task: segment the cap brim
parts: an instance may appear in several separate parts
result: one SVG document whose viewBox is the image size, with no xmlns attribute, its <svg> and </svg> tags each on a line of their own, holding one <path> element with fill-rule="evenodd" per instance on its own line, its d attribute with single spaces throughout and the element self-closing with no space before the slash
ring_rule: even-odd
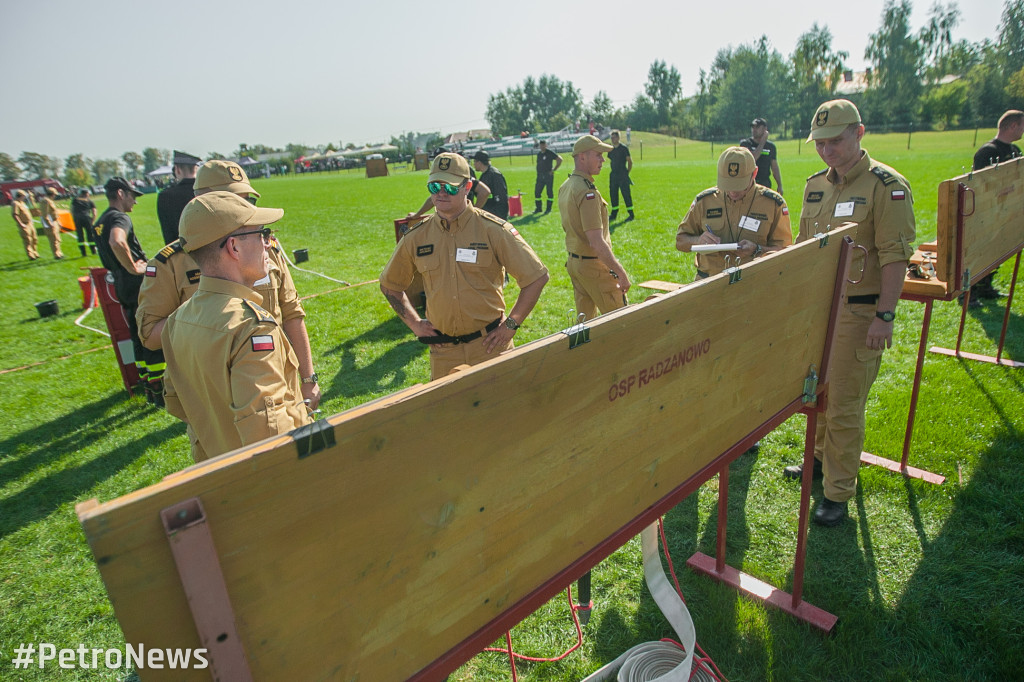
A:
<svg viewBox="0 0 1024 682">
<path fill-rule="evenodd" d="M 826 126 L 813 130 L 805 142 L 809 142 L 813 140 L 834 138 L 842 134 L 852 123 L 845 123 L 840 125 Z"/>
<path fill-rule="evenodd" d="M 253 215 L 241 226 L 262 226 L 272 224 L 280 220 L 284 214 L 284 210 L 280 208 L 260 207 L 255 207 Z"/>
<path fill-rule="evenodd" d="M 459 185 L 469 179 L 456 174 L 445 172 L 436 172 L 430 174 L 428 177 L 428 182 L 446 182 L 446 183 Z"/>
<path fill-rule="evenodd" d="M 719 190 L 727 192 L 738 192 L 743 191 L 752 186 L 753 182 L 752 174 L 742 178 L 719 178 L 717 186 Z"/>
<path fill-rule="evenodd" d="M 133 189 L 128 190 L 132 192 L 135 197 L 139 197 L 143 195 L 144 193 L 140 191 L 133 188 Z"/>
<path fill-rule="evenodd" d="M 230 192 L 234 194 L 240 194 L 244 193 L 251 194 L 258 198 L 262 197 L 257 191 L 248 184 L 243 182 L 234 182 L 221 185 L 216 185 L 208 187 L 198 188 L 195 191 L 197 196 L 210 192 L 217 191 L 223 191 Z"/>
</svg>

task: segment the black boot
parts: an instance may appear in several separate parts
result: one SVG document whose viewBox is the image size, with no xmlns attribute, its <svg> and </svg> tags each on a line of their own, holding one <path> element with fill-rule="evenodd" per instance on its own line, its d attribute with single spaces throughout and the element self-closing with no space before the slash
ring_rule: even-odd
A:
<svg viewBox="0 0 1024 682">
<path fill-rule="evenodd" d="M 628 212 L 628 216 L 625 220 L 624 222 L 629 222 L 635 219 L 635 216 L 633 210 L 629 210 Z"/>
<path fill-rule="evenodd" d="M 551 200 L 548 200 L 546 209 L 543 213 L 548 214 L 551 212 L 553 203 Z"/>
<path fill-rule="evenodd" d="M 792 479 L 802 479 L 803 471 L 803 464 L 792 465 L 785 467 L 783 471 L 783 476 Z M 822 463 L 819 459 L 814 459 L 812 474 L 813 479 L 819 479 L 823 477 Z"/>
<path fill-rule="evenodd" d="M 535 203 L 535 207 L 534 214 L 539 213 L 542 211 L 542 203 L 539 199 Z"/>
<path fill-rule="evenodd" d="M 609 215 L 609 220 L 612 221 L 616 220 L 618 212 L 618 208 L 613 208 Z"/>
<path fill-rule="evenodd" d="M 150 381 L 146 385 L 147 395 L 147 399 L 153 404 L 158 407 L 164 408 L 165 404 L 163 392 L 163 383 L 161 379 Z M 153 396 L 150 401 L 149 396 Z"/>
<path fill-rule="evenodd" d="M 79 247 L 81 257 L 85 257 L 87 255 L 86 252 L 86 248 L 85 246 L 80 244 Z"/>
<path fill-rule="evenodd" d="M 817 524 L 830 527 L 838 525 L 847 519 L 847 501 L 836 502 L 823 497 L 813 515 L 813 521 Z"/>
</svg>

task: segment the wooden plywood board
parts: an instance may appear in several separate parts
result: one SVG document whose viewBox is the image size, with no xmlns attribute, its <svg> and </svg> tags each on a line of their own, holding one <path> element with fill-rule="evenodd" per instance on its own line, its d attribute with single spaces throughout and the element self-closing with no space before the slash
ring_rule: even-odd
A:
<svg viewBox="0 0 1024 682">
<path fill-rule="evenodd" d="M 570 350 L 566 336 L 558 333 L 467 371 L 330 417 L 335 445 L 301 460 L 290 438 L 281 437 L 201 463 L 148 488 L 100 505 L 81 505 L 79 515 L 127 642 L 162 648 L 197 647 L 199 641 L 159 516 L 162 509 L 195 496 L 202 501 L 254 679 L 400 680 L 409 677 L 490 624 L 625 526 L 801 395 L 810 365 L 820 368 L 841 242 L 855 227 L 832 232 L 825 247 L 812 240 L 744 266 L 738 283 L 723 274 L 593 321 L 589 342 Z M 208 671 L 142 670 L 142 680 L 208 678 Z"/>
<path fill-rule="evenodd" d="M 961 290 L 961 283 L 952 281 L 956 277 L 955 260 L 958 246 L 957 240 L 958 190 L 960 184 L 968 188 L 964 209 L 964 225 L 963 266 L 971 272 L 973 281 L 993 266 L 1006 260 L 1007 256 L 1024 245 L 1024 164 L 1018 159 L 944 181 L 940 184 L 938 196 L 937 232 L 938 254 L 936 266 L 939 279 L 948 283 L 947 289 L 952 292 Z"/>
</svg>

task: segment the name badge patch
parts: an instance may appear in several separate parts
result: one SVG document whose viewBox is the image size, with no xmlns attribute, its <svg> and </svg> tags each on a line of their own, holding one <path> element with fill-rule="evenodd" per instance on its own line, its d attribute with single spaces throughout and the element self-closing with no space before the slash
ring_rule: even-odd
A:
<svg viewBox="0 0 1024 682">
<path fill-rule="evenodd" d="M 834 215 L 836 217 L 845 217 L 853 215 L 855 204 L 852 200 L 847 202 L 836 203 Z"/>
<path fill-rule="evenodd" d="M 257 352 L 262 351 L 271 351 L 275 349 L 273 335 L 255 335 L 251 337 L 251 342 L 252 350 Z"/>
<path fill-rule="evenodd" d="M 186 271 L 186 276 L 190 284 L 195 284 L 199 282 L 201 274 L 198 269 Z"/>
<path fill-rule="evenodd" d="M 723 213 L 723 209 L 719 208 L 709 208 L 706 212 L 706 218 L 718 218 L 722 217 Z"/>
<path fill-rule="evenodd" d="M 428 245 L 417 246 L 416 256 L 423 256 L 432 255 L 434 248 L 433 243 Z"/>
<path fill-rule="evenodd" d="M 821 202 L 824 193 L 820 191 L 809 192 L 805 200 L 805 203 L 816 203 Z"/>
<path fill-rule="evenodd" d="M 477 250 L 473 249 L 457 248 L 455 262 L 472 263 L 477 263 Z"/>
<path fill-rule="evenodd" d="M 758 232 L 761 222 L 761 221 L 749 216 L 742 216 L 739 225 L 742 229 Z"/>
</svg>

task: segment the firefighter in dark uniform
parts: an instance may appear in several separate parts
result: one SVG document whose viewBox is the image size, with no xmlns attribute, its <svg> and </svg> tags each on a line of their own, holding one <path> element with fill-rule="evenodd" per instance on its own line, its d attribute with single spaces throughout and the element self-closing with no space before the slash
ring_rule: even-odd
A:
<svg viewBox="0 0 1024 682">
<path fill-rule="evenodd" d="M 473 166 L 480 175 L 480 181 L 490 189 L 489 195 L 484 195 L 477 191 L 476 206 L 502 219 L 507 219 L 509 211 L 507 183 L 501 172 L 490 163 L 489 155 L 486 151 L 480 150 L 473 155 Z"/>
<path fill-rule="evenodd" d="M 157 403 L 153 387 L 148 384 L 148 365 L 159 364 L 152 351 L 144 347 L 140 340 L 136 319 L 139 292 L 147 266 L 146 256 L 134 232 L 133 224 L 127 213 L 131 211 L 141 193 L 122 177 L 115 176 L 108 180 L 104 187 L 109 206 L 97 220 L 94 227 L 97 249 L 102 263 L 113 278 L 115 292 L 127 318 L 135 359 L 135 364 L 146 391 L 147 402 Z"/>
<path fill-rule="evenodd" d="M 178 239 L 178 225 L 181 214 L 187 204 L 194 196 L 194 185 L 197 166 L 202 160 L 190 154 L 176 150 L 173 154 L 173 173 L 177 182 L 164 190 L 157 196 L 157 212 L 165 245 Z"/>
<path fill-rule="evenodd" d="M 623 202 L 628 213 L 625 223 L 631 221 L 635 218 L 631 194 L 631 180 L 629 176 L 633 163 L 627 146 L 620 143 L 619 131 L 615 130 L 611 134 L 611 142 L 612 148 L 606 153 L 610 163 L 610 174 L 609 178 L 611 209 L 609 220 L 616 220 L 618 212 L 619 194 L 621 190 Z"/>
<path fill-rule="evenodd" d="M 562 157 L 548 148 L 546 140 L 540 140 L 537 157 L 537 176 L 535 186 L 535 213 L 540 213 L 542 209 L 542 194 L 546 188 L 547 197 L 546 214 L 552 212 L 553 198 L 554 175 L 562 163 Z"/>
</svg>

